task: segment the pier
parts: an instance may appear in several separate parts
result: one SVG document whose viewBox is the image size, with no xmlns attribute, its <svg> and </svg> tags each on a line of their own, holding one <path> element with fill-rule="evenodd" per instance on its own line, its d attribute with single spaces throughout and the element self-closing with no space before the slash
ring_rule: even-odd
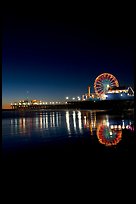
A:
<svg viewBox="0 0 136 204">
<path fill-rule="evenodd" d="M 17 104 L 18 105 L 12 105 L 12 109 L 15 110 L 31 110 L 48 109 L 82 109 L 90 109 L 107 110 L 113 110 L 118 111 L 122 110 L 133 109 L 134 107 L 134 100 L 104 100 L 102 101 L 71 101 L 66 103 L 54 104 L 41 104 L 33 105 L 35 104 L 25 105 L 26 106 L 22 105 L 22 106 Z"/>
</svg>

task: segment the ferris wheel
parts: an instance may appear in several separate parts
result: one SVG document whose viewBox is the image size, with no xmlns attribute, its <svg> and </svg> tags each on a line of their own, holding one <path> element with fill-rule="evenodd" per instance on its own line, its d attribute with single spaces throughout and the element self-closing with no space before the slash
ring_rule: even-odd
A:
<svg viewBox="0 0 136 204">
<path fill-rule="evenodd" d="M 94 86 L 95 94 L 96 92 L 97 96 L 101 97 L 102 95 L 107 93 L 109 89 L 110 88 L 115 87 L 119 87 L 119 84 L 117 79 L 116 78 L 116 77 L 109 73 L 104 73 L 100 75 L 95 79 Z"/>
</svg>

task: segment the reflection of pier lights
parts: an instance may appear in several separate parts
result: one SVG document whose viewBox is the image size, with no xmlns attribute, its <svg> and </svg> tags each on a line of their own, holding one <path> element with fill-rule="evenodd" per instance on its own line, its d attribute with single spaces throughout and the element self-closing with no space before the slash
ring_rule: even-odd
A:
<svg viewBox="0 0 136 204">
<path fill-rule="evenodd" d="M 87 125 L 86 115 L 85 117 L 84 115 L 84 121 L 83 119 L 84 125 L 85 128 Z"/>
<path fill-rule="evenodd" d="M 55 126 L 55 115 L 53 111 L 52 118 L 52 122 L 54 128 Z"/>
<path fill-rule="evenodd" d="M 19 128 L 21 131 L 21 133 L 25 133 L 26 127 L 26 123 L 25 118 L 20 118 L 19 121 Z"/>
<path fill-rule="evenodd" d="M 46 130 L 48 127 L 48 123 L 49 125 L 48 120 L 48 115 L 46 115 L 45 118 L 45 124 Z"/>
<path fill-rule="evenodd" d="M 85 128 L 90 128 L 90 130 L 91 132 L 96 129 L 96 112 L 95 111 L 91 111 L 86 113 L 85 113 L 84 117 L 83 122 Z"/>
<path fill-rule="evenodd" d="M 90 129 L 90 134 L 93 135 L 93 131 L 96 130 L 96 112 L 91 111 L 90 114 L 90 119 L 91 119 L 89 127 Z"/>
<path fill-rule="evenodd" d="M 40 115 L 40 129 L 42 129 L 42 123 L 43 125 L 42 116 L 42 112 Z"/>
<path fill-rule="evenodd" d="M 42 118 L 43 122 L 43 128 L 45 128 L 45 122 L 46 118 L 45 120 L 45 115 L 44 113 Z"/>
<path fill-rule="evenodd" d="M 66 111 L 66 123 L 68 132 L 71 133 L 71 128 L 74 128 L 74 130 L 76 133 L 78 128 L 79 132 L 82 132 L 82 124 L 81 115 L 81 111 L 78 111 L 77 114 L 77 118 L 76 115 L 76 111 L 73 111 L 73 112 L 72 116 L 74 117 L 70 117 L 70 111 Z M 70 125 L 74 124 L 73 125 L 73 126 Z"/>
<path fill-rule="evenodd" d="M 58 128 L 59 124 L 58 111 L 57 113 L 56 111 L 56 125 Z"/>
<path fill-rule="evenodd" d="M 53 127 L 53 124 L 52 113 L 50 113 L 50 127 Z"/>
<path fill-rule="evenodd" d="M 120 125 L 110 125 L 110 127 L 112 130 L 116 130 L 129 129 L 132 131 L 133 131 L 133 126 L 129 125 L 126 125 L 125 127 L 124 123 L 124 121 L 122 126 Z"/>
<path fill-rule="evenodd" d="M 73 122 L 75 133 L 76 131 L 76 114 L 74 110 L 73 112 Z"/>
<path fill-rule="evenodd" d="M 69 115 L 69 111 L 66 111 L 66 122 L 68 133 L 70 133 L 70 128 Z"/>
<path fill-rule="evenodd" d="M 78 111 L 78 118 L 79 128 L 80 132 L 82 132 L 82 128 L 81 115 L 81 111 Z"/>
</svg>

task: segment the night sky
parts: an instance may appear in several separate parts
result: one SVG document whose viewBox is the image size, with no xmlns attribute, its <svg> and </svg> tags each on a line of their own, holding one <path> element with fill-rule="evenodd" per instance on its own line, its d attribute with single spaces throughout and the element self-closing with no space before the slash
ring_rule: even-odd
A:
<svg viewBox="0 0 136 204">
<path fill-rule="evenodd" d="M 95 78 L 104 72 L 112 73 L 118 80 L 120 85 L 130 86 L 134 87 L 134 76 L 133 53 L 133 40 L 131 36 L 131 30 L 122 23 L 120 21 L 117 25 L 113 20 L 112 24 L 100 22 L 94 22 L 90 20 L 78 19 L 66 20 L 62 18 L 59 20 L 51 20 L 41 15 L 37 16 L 4 13 L 3 18 L 2 59 L 2 99 L 3 105 L 27 98 L 32 99 L 39 99 L 45 101 L 51 101 L 65 100 L 65 96 L 73 97 L 80 96 L 87 92 L 87 86 L 91 85 L 91 92 L 93 92 L 93 86 Z"/>
</svg>

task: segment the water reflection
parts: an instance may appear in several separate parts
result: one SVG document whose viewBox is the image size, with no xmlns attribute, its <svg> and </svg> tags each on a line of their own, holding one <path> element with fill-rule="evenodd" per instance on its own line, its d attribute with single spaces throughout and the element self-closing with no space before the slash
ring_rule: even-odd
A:
<svg viewBox="0 0 136 204">
<path fill-rule="evenodd" d="M 100 143 L 105 145 L 108 146 L 117 145 L 117 143 L 119 143 L 122 137 L 122 130 L 120 129 L 112 129 L 108 126 L 110 125 L 105 125 L 102 123 L 98 125 L 97 130 L 97 137 Z"/>
<path fill-rule="evenodd" d="M 73 123 L 75 132 L 77 132 L 76 121 L 76 114 L 74 110 L 73 113 Z"/>
<path fill-rule="evenodd" d="M 10 122 L 9 130 L 11 135 L 28 135 L 33 136 L 36 132 L 39 137 L 41 133 L 46 138 L 49 134 L 50 137 L 57 136 L 63 136 L 65 135 L 69 137 L 73 137 L 76 135 L 78 138 L 81 134 L 84 138 L 87 134 L 98 138 L 99 142 L 107 146 L 117 145 L 121 141 L 122 137 L 122 131 L 125 130 L 134 131 L 133 120 L 123 118 L 123 120 L 120 115 L 118 118 L 104 113 L 100 114 L 99 112 L 95 111 L 88 111 L 70 110 L 65 111 L 42 111 L 37 112 L 32 116 L 27 117 L 25 116 L 21 116 L 17 118 L 12 118 L 8 119 Z M 4 133 L 2 134 L 6 134 L 6 127 Z"/>
<path fill-rule="evenodd" d="M 78 111 L 78 119 L 79 129 L 82 134 L 82 126 L 81 115 L 81 111 Z"/>
<path fill-rule="evenodd" d="M 20 118 L 19 121 L 19 128 L 22 132 L 22 134 L 26 132 L 26 119 L 24 118 Z"/>
<path fill-rule="evenodd" d="M 71 130 L 70 132 L 70 122 L 69 111 L 66 111 L 66 123 L 68 132 L 70 135 Z"/>
</svg>

